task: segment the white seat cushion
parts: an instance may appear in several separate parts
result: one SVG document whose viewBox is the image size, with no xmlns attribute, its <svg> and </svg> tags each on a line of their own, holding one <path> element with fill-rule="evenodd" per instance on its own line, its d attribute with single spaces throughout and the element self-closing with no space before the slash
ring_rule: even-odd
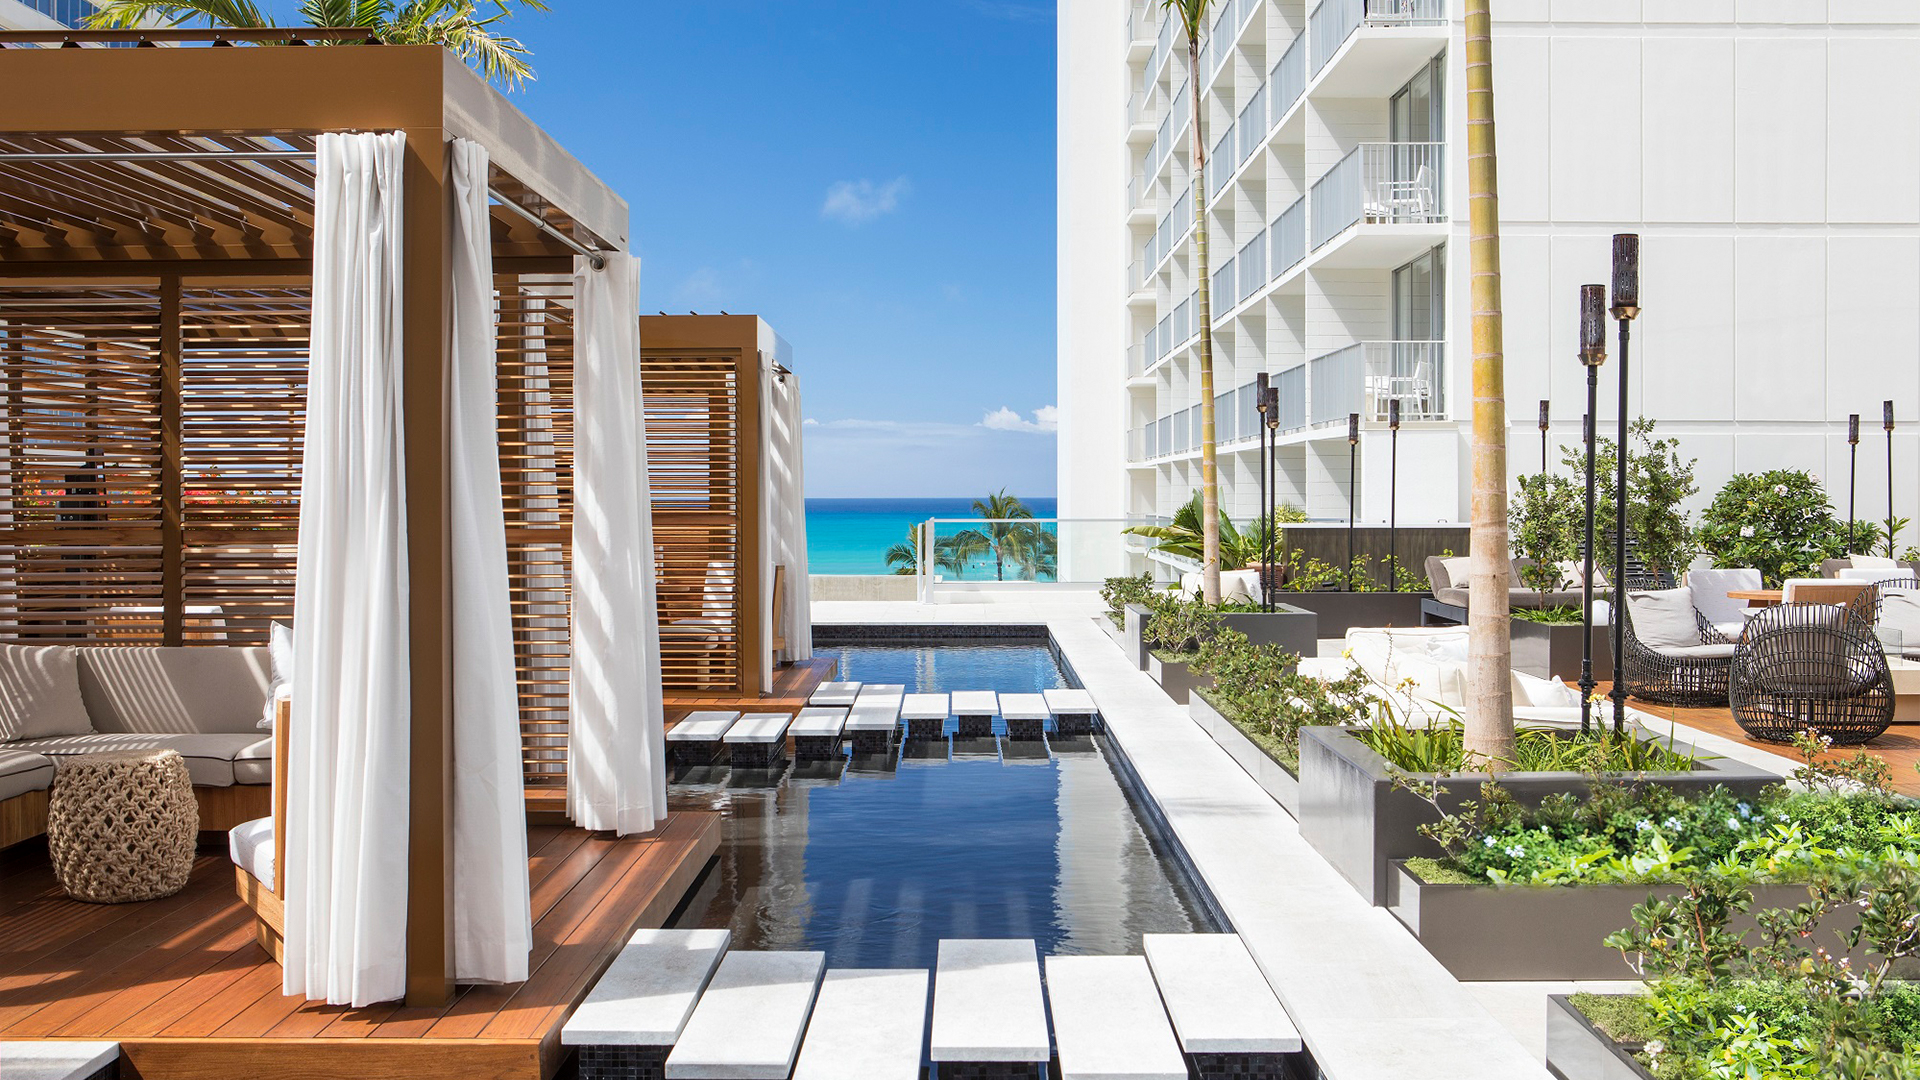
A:
<svg viewBox="0 0 1920 1080">
<path fill-rule="evenodd" d="M 8 745 L 8 749 L 24 750 L 54 758 L 120 750 L 172 749 L 182 754 L 194 785 L 221 787 L 231 786 L 236 782 L 235 761 L 242 753 L 257 755 L 259 743 L 272 741 L 261 739 L 257 732 L 181 735 L 125 734 L 100 733 L 26 740 Z"/>
<path fill-rule="evenodd" d="M 63 735 L 87 734 L 94 730 L 81 691 L 78 670 L 78 654 L 73 647 L 0 645 L 0 742 Z"/>
<path fill-rule="evenodd" d="M 275 863 L 274 823 L 272 817 L 263 817 L 240 824 L 229 831 L 229 851 L 232 862 L 255 878 L 270 890 L 274 889 L 276 868 Z"/>
<path fill-rule="evenodd" d="M 248 745 L 235 754 L 233 765 L 235 785 L 267 785 L 273 782 L 274 740 L 268 736 Z"/>
<path fill-rule="evenodd" d="M 1738 646 L 1731 643 L 1705 643 L 1688 646 L 1650 646 L 1654 651 L 1663 656 L 1688 659 L 1728 659 L 1734 656 Z"/>
<path fill-rule="evenodd" d="M 1735 600 L 1727 594 L 1737 591 L 1759 590 L 1764 586 L 1761 571 L 1751 568 L 1703 568 L 1689 571 L 1685 582 L 1693 593 L 1692 601 L 1696 609 L 1726 635 L 1737 638 L 1751 610 L 1745 600 Z"/>
<path fill-rule="evenodd" d="M 40 754 L 8 748 L 0 748 L 0 801 L 17 797 L 30 791 L 45 790 L 50 786 L 55 770 L 53 760 Z"/>
<path fill-rule="evenodd" d="M 1647 647 L 1663 653 L 1671 649 L 1693 647 L 1702 643 L 1690 588 L 1684 586 L 1666 590 L 1628 591 L 1627 598 L 1633 633 Z"/>
<path fill-rule="evenodd" d="M 1895 569 L 1899 567 L 1896 560 L 1889 557 L 1855 554 L 1849 555 L 1850 568 L 1858 570 L 1871 569 Z"/>
<path fill-rule="evenodd" d="M 1910 643 L 1920 646 L 1920 590 L 1904 588 L 1883 588 L 1876 629 L 1899 631 L 1903 644 Z"/>
</svg>

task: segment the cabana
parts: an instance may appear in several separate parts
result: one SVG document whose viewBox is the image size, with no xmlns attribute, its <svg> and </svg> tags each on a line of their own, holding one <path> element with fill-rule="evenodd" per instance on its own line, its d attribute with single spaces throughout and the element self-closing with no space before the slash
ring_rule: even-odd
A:
<svg viewBox="0 0 1920 1080">
<path fill-rule="evenodd" d="M 275 621 L 291 625 L 291 731 L 284 829 L 285 968 L 275 986 L 189 1055 L 206 1074 L 257 1071 L 261 1044 L 287 1047 L 312 1074 L 369 1075 L 397 1062 L 493 1075 L 548 1075 L 558 1064 L 557 1024 L 630 928 L 668 913 L 718 843 L 712 817 L 666 815 L 658 645 L 634 263 L 624 202 L 451 55 L 433 47 L 298 47 L 363 34 L 279 31 L 70 33 L 64 49 L 41 33 L 0 33 L 0 470 L 0 640 L 25 644 L 157 648 L 266 646 Z M 163 1039 L 121 1041 L 143 1077 L 187 1069 L 178 1029 L 155 1022 Z M 564 787 L 571 828 L 536 826 L 531 900 L 525 786 Z M 0 1007 L 0 1039 L 41 1034 L 120 1039 L 111 1020 L 50 1033 Z M 216 817 L 266 814 L 266 797 L 228 796 Z M 539 863 L 541 845 L 569 844 L 566 874 Z M 104 1001 L 147 999 L 111 981 L 91 988 Z M 362 1039 L 313 1037 L 354 1016 Z M 195 48 L 271 38 L 292 46 Z M 137 979 L 138 965 L 85 978 Z"/>
</svg>

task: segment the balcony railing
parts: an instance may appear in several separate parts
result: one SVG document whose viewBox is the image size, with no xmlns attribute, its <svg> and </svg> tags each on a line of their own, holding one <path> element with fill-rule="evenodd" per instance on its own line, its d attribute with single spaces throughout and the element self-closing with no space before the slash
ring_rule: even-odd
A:
<svg viewBox="0 0 1920 1080">
<path fill-rule="evenodd" d="M 1147 367 L 1146 348 L 1143 344 L 1134 344 L 1127 349 L 1127 374 L 1129 378 L 1136 377 L 1143 375 Z"/>
<path fill-rule="evenodd" d="M 1131 5 L 1127 15 L 1127 24 L 1130 42 L 1150 41 L 1154 32 L 1154 18 L 1161 10 L 1158 4 L 1136 3 Z"/>
<path fill-rule="evenodd" d="M 1210 203 L 1224 187 L 1229 176 L 1233 173 L 1235 164 L 1233 154 L 1235 129 L 1230 125 L 1228 129 L 1214 145 L 1207 163 L 1208 171 L 1208 195 Z"/>
<path fill-rule="evenodd" d="M 1375 224 L 1401 224 L 1445 221 L 1444 192 L 1444 143 L 1362 143 L 1333 167 L 1312 189 L 1312 243 L 1316 249 L 1341 232 L 1363 220 Z"/>
<path fill-rule="evenodd" d="M 1233 302 L 1237 304 L 1245 301 L 1269 281 L 1267 270 L 1267 233 L 1263 230 L 1240 249 L 1235 258 L 1236 274 L 1238 289 Z"/>
<path fill-rule="evenodd" d="M 1277 277 L 1287 272 L 1304 259 L 1306 252 L 1306 200 L 1304 196 L 1295 200 L 1273 223 L 1270 230 L 1273 276 Z"/>
<path fill-rule="evenodd" d="M 1448 419 L 1443 341 L 1388 341 L 1359 343 L 1313 359 L 1308 366 L 1311 389 L 1311 421 L 1314 425 L 1344 421 L 1350 413 L 1357 412 L 1371 422 L 1387 421 L 1390 401 L 1401 402 L 1401 419 L 1408 421 Z"/>
<path fill-rule="evenodd" d="M 1236 156 L 1236 168 L 1245 164 L 1259 146 L 1263 143 L 1268 129 L 1267 112 L 1268 88 L 1264 83 L 1250 99 L 1247 105 L 1240 113 L 1232 130 L 1238 135 L 1238 152 Z"/>
<path fill-rule="evenodd" d="M 1271 121 L 1276 123 L 1283 118 L 1304 93 L 1307 76 L 1307 33 L 1297 34 L 1290 46 L 1271 70 L 1269 82 L 1272 108 Z"/>
<path fill-rule="evenodd" d="M 1374 27 L 1429 25 L 1444 25 L 1448 22 L 1445 0 L 1323 0 L 1309 17 L 1313 70 L 1316 75 L 1323 69 L 1348 38 L 1363 25 Z"/>
<path fill-rule="evenodd" d="M 1306 425 L 1306 386 L 1307 366 L 1299 365 L 1272 377 L 1277 391 L 1279 414 L 1278 428 L 1280 432 L 1290 432 L 1303 429 Z"/>
</svg>

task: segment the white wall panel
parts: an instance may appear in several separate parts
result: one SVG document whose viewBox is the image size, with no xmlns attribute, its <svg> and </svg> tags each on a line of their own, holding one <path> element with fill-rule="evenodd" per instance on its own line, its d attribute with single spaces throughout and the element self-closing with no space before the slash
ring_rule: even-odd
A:
<svg viewBox="0 0 1920 1080">
<path fill-rule="evenodd" d="M 1550 241 L 1541 235 L 1503 236 L 1501 246 L 1506 385 L 1510 410 L 1549 396 L 1551 389 L 1577 381 L 1572 349 L 1557 349 L 1550 319 L 1556 300 L 1572 305 L 1576 297 L 1561 298 L 1554 290 L 1550 270 Z M 1468 332 L 1454 334 L 1457 341 L 1470 341 Z M 1471 385 L 1464 379 L 1454 384 L 1464 388 Z M 1454 324 L 1465 329 L 1463 320 Z"/>
<path fill-rule="evenodd" d="M 1501 220 L 1505 222 L 1542 222 L 1550 218 L 1551 150 L 1554 135 L 1550 83 L 1550 39 L 1543 36 L 1502 35 L 1496 42 L 1496 110 Z M 1455 154 L 1454 177 L 1464 177 L 1466 154 Z M 1464 133 L 1464 121 L 1448 125 L 1451 132 Z M 1456 197 L 1453 204 L 1465 208 L 1465 197 Z M 1464 184 L 1457 184 L 1456 191 L 1464 191 Z"/>
<path fill-rule="evenodd" d="M 1830 419 L 1854 412 L 1879 416 L 1879 402 L 1894 399 L 1897 411 L 1920 420 L 1920 367 L 1914 360 L 1920 356 L 1920 238 L 1908 236 L 1851 236 L 1831 238 L 1827 243 L 1827 261 L 1825 377 Z"/>
<path fill-rule="evenodd" d="M 1735 0 L 1652 0 L 1644 4 L 1643 21 L 1652 24 L 1695 23 L 1726 23 L 1734 20 Z"/>
<path fill-rule="evenodd" d="M 1910 25 L 1915 13 L 1914 0 L 1827 0 L 1829 21 L 1836 24 L 1882 23 Z"/>
<path fill-rule="evenodd" d="M 1645 309 L 1635 328 L 1635 354 L 1645 400 L 1642 411 L 1657 418 L 1678 417 L 1702 420 L 1731 420 L 1734 416 L 1734 392 L 1738 363 L 1733 332 L 1735 305 L 1735 240 L 1731 235 L 1707 236 L 1650 235 L 1643 238 L 1642 297 Z"/>
<path fill-rule="evenodd" d="M 1641 44 L 1645 102 L 1654 103 L 1644 111 L 1642 190 L 1645 220 L 1652 222 L 1728 222 L 1733 220 L 1735 187 L 1734 156 L 1734 46 L 1730 38 L 1690 37 L 1650 37 Z"/>
<path fill-rule="evenodd" d="M 1640 41 L 1638 37 L 1556 36 L 1551 45 L 1550 106 L 1555 138 L 1550 148 L 1552 217 L 1565 222 L 1635 221 L 1641 217 L 1639 184 L 1622 181 L 1639 175 L 1641 166 L 1641 112 Z"/>
<path fill-rule="evenodd" d="M 1834 222 L 1920 223 L 1920 67 L 1914 63 L 1920 43 L 1911 38 L 1836 38 L 1830 41 L 1829 88 L 1827 107 L 1827 221 Z"/>
<path fill-rule="evenodd" d="M 1825 22 L 1827 15 L 1827 0 L 1737 0 L 1736 19 L 1743 23 L 1802 24 Z"/>
<path fill-rule="evenodd" d="M 1811 223 L 1825 220 L 1826 79 L 1826 42 L 1822 37 L 1743 37 L 1736 46 L 1736 107 L 1735 120 L 1738 221 L 1758 223 Z"/>
<path fill-rule="evenodd" d="M 1735 376 L 1736 419 L 1743 421 L 1825 419 L 1825 385 L 1817 376 L 1826 345 L 1825 242 L 1819 238 L 1742 235 L 1736 242 L 1734 337 L 1738 364 Z"/>
<path fill-rule="evenodd" d="M 1553 236 L 1550 251 L 1550 290 L 1547 299 L 1548 344 L 1546 361 L 1554 373 L 1550 382 L 1555 414 L 1576 417 L 1585 412 L 1585 381 L 1577 360 L 1579 337 L 1579 289 L 1584 284 L 1607 282 L 1609 273 L 1610 239 L 1606 234 L 1584 233 Z M 1611 365 L 1602 369 L 1598 412 L 1604 422 L 1615 416 L 1617 368 Z"/>
<path fill-rule="evenodd" d="M 1635 22 L 1641 18 L 1642 0 L 1552 0 L 1551 16 L 1554 21 L 1583 22 L 1598 21 L 1611 22 Z M 1667 0 L 1647 0 L 1648 6 L 1657 7 Z"/>
</svg>

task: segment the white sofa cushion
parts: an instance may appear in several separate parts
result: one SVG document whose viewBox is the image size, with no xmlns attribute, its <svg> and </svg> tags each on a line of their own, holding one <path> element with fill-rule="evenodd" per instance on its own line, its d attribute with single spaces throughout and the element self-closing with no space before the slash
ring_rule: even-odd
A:
<svg viewBox="0 0 1920 1080">
<path fill-rule="evenodd" d="M 246 733 L 259 738 L 258 723 L 265 711 L 271 677 L 269 650 L 263 647 L 188 647 L 110 646 L 79 648 L 80 687 L 94 731 L 143 734 Z"/>
<path fill-rule="evenodd" d="M 1639 591 L 1628 591 L 1627 597 L 1633 632 L 1643 645 L 1658 651 L 1696 646 L 1702 643 L 1690 588 L 1683 586 L 1674 589 Z"/>
<path fill-rule="evenodd" d="M 274 825 L 272 817 L 264 817 L 239 824 L 229 831 L 229 851 L 232 862 L 252 876 L 269 890 L 273 890 L 276 870 L 275 861 Z"/>
<path fill-rule="evenodd" d="M 1848 558 L 1852 569 L 1896 569 L 1900 566 L 1895 559 L 1887 557 L 1857 554 L 1850 554 Z"/>
<path fill-rule="evenodd" d="M 1559 680 L 1542 678 L 1515 669 L 1511 674 L 1511 688 L 1514 706 L 1521 707 L 1578 708 L 1580 703 L 1579 693 L 1577 689 Z"/>
<path fill-rule="evenodd" d="M 76 649 L 65 646 L 0 645 L 0 742 L 53 736 L 86 734 L 94 731 L 80 686 Z"/>
<path fill-rule="evenodd" d="M 49 787 L 56 768 L 51 759 L 39 754 L 10 748 L 0 748 L 0 801 L 11 799 L 31 791 L 44 790 Z"/>
<path fill-rule="evenodd" d="M 178 751 L 185 761 L 194 785 L 224 787 L 236 783 L 236 758 L 243 753 L 258 754 L 257 744 L 272 741 L 261 739 L 256 731 L 243 734 L 224 733 L 171 735 L 161 734 L 97 733 L 26 740 L 8 745 L 8 749 L 24 750 L 54 758 L 110 751 L 168 749 Z M 271 778 L 271 764 L 267 768 L 267 780 Z"/>
<path fill-rule="evenodd" d="M 258 723 L 260 730 L 271 730 L 274 720 L 277 700 L 291 697 L 294 660 L 292 628 L 277 621 L 270 625 L 269 654 L 269 690 L 266 704 Z"/>
<path fill-rule="evenodd" d="M 1655 647 L 1655 651 L 1664 656 L 1689 659 L 1728 659 L 1734 656 L 1738 646 L 1731 643 L 1702 643 L 1689 646 L 1669 646 Z"/>
<path fill-rule="evenodd" d="M 1903 645 L 1920 645 L 1920 589 L 1902 588 L 1885 588 L 1882 592 L 1876 629 L 1899 631 Z"/>
<path fill-rule="evenodd" d="M 1471 558 L 1467 556 L 1442 558 L 1441 564 L 1445 571 L 1450 587 L 1465 589 L 1469 588 Z"/>
<path fill-rule="evenodd" d="M 1409 692 L 1414 698 L 1453 708 L 1465 707 L 1465 627 L 1413 629 L 1351 628 L 1345 639 L 1353 660 L 1387 690 L 1398 695 L 1401 682 L 1411 681 Z"/>
</svg>

